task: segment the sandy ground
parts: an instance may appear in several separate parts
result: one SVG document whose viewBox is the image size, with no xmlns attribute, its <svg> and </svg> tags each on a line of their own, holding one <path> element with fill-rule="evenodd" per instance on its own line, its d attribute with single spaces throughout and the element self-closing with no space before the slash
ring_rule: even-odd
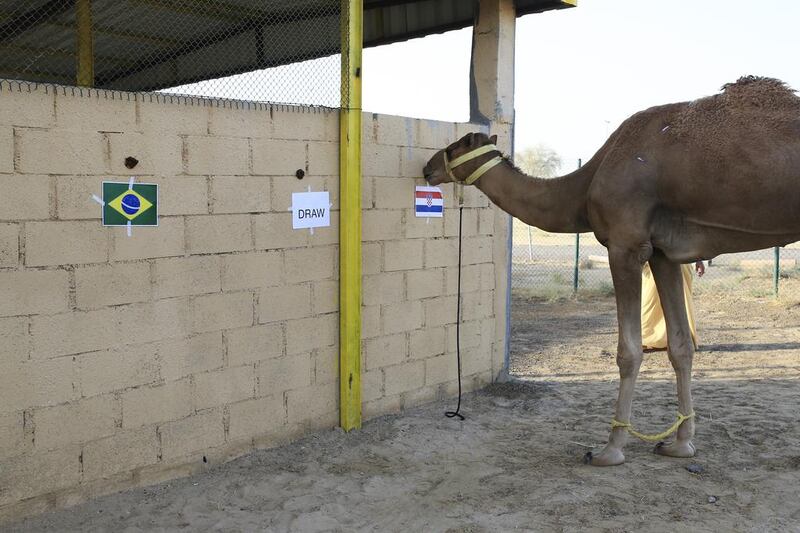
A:
<svg viewBox="0 0 800 533">
<path fill-rule="evenodd" d="M 695 376 L 698 456 L 688 461 L 655 456 L 649 443 L 631 442 L 626 449 L 626 465 L 605 469 L 584 466 L 580 458 L 590 447 L 604 444 L 616 390 L 614 305 L 608 298 L 574 303 L 515 300 L 512 367 L 525 382 L 496 385 L 465 397 L 463 410 L 468 420 L 460 422 L 441 416 L 453 402 L 435 404 L 368 422 L 360 433 L 324 432 L 284 447 L 261 451 L 193 477 L 107 497 L 63 511 L 47 514 L 9 528 L 13 531 L 445 531 L 457 532 L 526 531 L 800 531 L 800 327 L 800 308 L 772 304 L 769 300 L 736 302 L 706 296 L 698 303 L 704 348 L 697 356 Z M 634 418 L 643 429 L 656 432 L 671 423 L 676 409 L 673 377 L 664 352 L 648 354 L 635 401 Z M 698 465 L 702 473 L 689 473 L 688 465 Z"/>
</svg>

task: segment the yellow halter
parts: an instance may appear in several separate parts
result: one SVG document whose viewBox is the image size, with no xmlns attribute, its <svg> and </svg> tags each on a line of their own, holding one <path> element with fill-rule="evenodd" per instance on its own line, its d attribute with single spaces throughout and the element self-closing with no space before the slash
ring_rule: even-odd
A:
<svg viewBox="0 0 800 533">
<path fill-rule="evenodd" d="M 461 182 L 453 173 L 454 168 L 481 155 L 494 151 L 498 151 L 494 144 L 489 144 L 478 148 L 449 161 L 446 150 L 443 153 L 446 172 L 451 179 L 455 182 Z M 466 178 L 463 183 L 467 185 L 471 185 L 492 168 L 502 161 L 502 156 L 496 156 L 483 164 Z"/>
</svg>

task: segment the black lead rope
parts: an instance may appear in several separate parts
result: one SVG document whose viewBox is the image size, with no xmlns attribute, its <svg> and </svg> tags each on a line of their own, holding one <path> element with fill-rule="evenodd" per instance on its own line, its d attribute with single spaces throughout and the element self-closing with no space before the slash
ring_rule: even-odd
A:
<svg viewBox="0 0 800 533">
<path fill-rule="evenodd" d="M 459 205 L 459 222 L 458 237 L 459 241 L 458 252 L 458 265 L 457 288 L 457 310 L 456 333 L 457 360 L 458 366 L 458 403 L 455 411 L 445 411 L 445 416 L 449 418 L 458 418 L 463 421 L 465 418 L 460 412 L 462 393 L 462 373 L 461 366 L 460 343 L 461 302 L 461 274 L 462 252 L 462 225 L 463 205 Z"/>
</svg>

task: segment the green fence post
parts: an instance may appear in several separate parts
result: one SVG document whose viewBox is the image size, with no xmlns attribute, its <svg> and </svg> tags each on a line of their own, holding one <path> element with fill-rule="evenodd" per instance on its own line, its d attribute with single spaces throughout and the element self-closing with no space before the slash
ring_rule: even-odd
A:
<svg viewBox="0 0 800 533">
<path fill-rule="evenodd" d="M 780 268 L 780 247 L 775 246 L 774 251 L 774 270 L 773 274 L 774 290 L 774 294 L 777 299 L 779 292 Z"/>
<path fill-rule="evenodd" d="M 575 237 L 575 255 L 574 259 L 573 282 L 573 295 L 577 295 L 578 288 L 579 282 L 579 265 L 580 243 L 580 234 L 576 232 Z M 582 167 L 582 161 L 579 157 L 578 162 L 578 168 Z"/>
</svg>

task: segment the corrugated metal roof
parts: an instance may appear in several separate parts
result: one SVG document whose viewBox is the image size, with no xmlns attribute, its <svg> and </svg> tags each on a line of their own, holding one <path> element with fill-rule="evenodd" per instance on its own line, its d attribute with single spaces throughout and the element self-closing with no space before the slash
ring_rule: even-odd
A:
<svg viewBox="0 0 800 533">
<path fill-rule="evenodd" d="M 123 90 L 154 90 L 326 56 L 339 51 L 339 0 L 92 0 L 95 86 Z M 76 0 L 0 0 L 0 78 L 74 84 L 76 77 Z M 364 39 L 366 47 L 390 43 L 461 28 L 472 25 L 477 3 L 471 0 L 365 0 Z M 567 7 L 575 0 L 516 0 L 518 15 Z"/>
</svg>

